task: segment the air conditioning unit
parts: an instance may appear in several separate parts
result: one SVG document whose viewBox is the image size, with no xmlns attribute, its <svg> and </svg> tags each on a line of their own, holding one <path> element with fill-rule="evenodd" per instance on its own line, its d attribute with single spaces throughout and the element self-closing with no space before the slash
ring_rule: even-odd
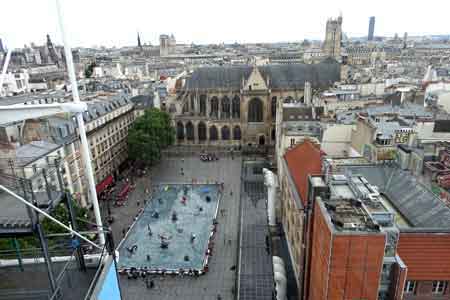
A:
<svg viewBox="0 0 450 300">
<path fill-rule="evenodd" d="M 348 222 L 350 223 L 344 223 L 343 226 L 344 229 L 354 229 L 358 227 L 356 223 Z"/>
</svg>

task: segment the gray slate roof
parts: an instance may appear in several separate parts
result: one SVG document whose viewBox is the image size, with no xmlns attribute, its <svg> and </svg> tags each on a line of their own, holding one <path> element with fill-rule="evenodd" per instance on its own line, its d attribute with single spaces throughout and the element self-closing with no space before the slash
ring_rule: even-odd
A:
<svg viewBox="0 0 450 300">
<path fill-rule="evenodd" d="M 269 88 L 276 89 L 303 89 L 306 81 L 310 81 L 313 87 L 327 87 L 340 80 L 340 65 L 333 61 L 327 61 L 317 64 L 286 64 L 261 66 L 257 68 L 265 79 L 270 78 Z M 242 79 L 247 80 L 253 70 L 253 66 L 249 65 L 245 66 L 206 67 L 195 70 L 191 76 L 186 80 L 185 90 L 220 89 L 230 89 L 239 90 L 241 87 Z"/>
<path fill-rule="evenodd" d="M 135 108 L 140 109 L 152 108 L 154 104 L 153 102 L 153 98 L 154 98 L 153 94 L 148 94 L 150 95 L 140 95 L 130 98 L 130 101 L 134 103 L 135 107 Z"/>
<path fill-rule="evenodd" d="M 28 144 L 21 146 L 16 149 L 15 164 L 17 167 L 21 167 L 26 166 L 32 162 L 40 158 L 45 156 L 49 153 L 52 152 L 61 147 L 60 145 L 54 144 L 43 140 L 41 141 L 33 141 Z"/>
<path fill-rule="evenodd" d="M 114 110 L 129 103 L 130 101 L 126 95 L 122 94 L 110 96 L 106 99 L 102 99 L 98 100 L 98 99 L 92 101 L 86 102 L 88 106 L 87 111 L 83 113 L 83 118 L 85 122 L 89 122 Z"/>
<path fill-rule="evenodd" d="M 379 187 L 380 191 L 384 193 L 395 207 L 408 221 L 414 227 L 423 228 L 450 229 L 450 210 L 441 200 L 422 184 L 417 182 L 416 178 L 409 173 L 394 166 L 386 166 L 382 165 L 376 166 L 371 166 L 344 166 L 343 169 L 348 171 L 352 174 L 359 174 L 365 177 L 370 183 Z"/>
</svg>

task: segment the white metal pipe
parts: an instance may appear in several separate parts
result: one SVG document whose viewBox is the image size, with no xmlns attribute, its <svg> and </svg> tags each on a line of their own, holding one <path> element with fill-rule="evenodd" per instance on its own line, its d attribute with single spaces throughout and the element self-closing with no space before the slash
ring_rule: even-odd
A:
<svg viewBox="0 0 450 300">
<path fill-rule="evenodd" d="M 102 230 L 103 226 L 96 190 L 96 185 L 92 168 L 90 151 L 89 148 L 89 144 L 87 140 L 86 131 L 82 113 L 78 113 L 76 114 L 81 142 L 82 155 L 88 180 L 89 188 L 98 231 L 100 242 L 103 246 L 105 243 L 105 237 Z M 56 2 L 59 24 L 64 47 L 68 73 L 70 80 L 72 93 L 74 102 L 80 102 L 78 90 L 71 49 L 66 37 L 64 27 L 62 9 L 59 0 L 55 0 Z"/>
<path fill-rule="evenodd" d="M 265 182 L 266 187 L 267 185 L 268 197 L 267 207 L 268 211 L 268 217 L 269 225 L 271 226 L 275 226 L 276 224 L 276 216 L 275 212 L 276 206 L 276 189 L 278 185 L 277 180 L 274 173 L 268 169 L 264 168 L 263 170 Z"/>
<path fill-rule="evenodd" d="M 91 266 L 94 267 L 98 266 L 98 262 L 99 262 L 102 255 L 100 252 L 96 254 L 85 254 L 84 256 L 85 262 L 87 267 Z M 23 265 L 41 264 L 45 262 L 43 257 L 38 257 L 34 258 L 22 258 L 21 264 Z M 19 266 L 19 263 L 17 259 L 0 259 L 0 268 L 7 267 Z M 60 262 L 75 261 L 77 257 L 71 256 L 52 256 L 51 259 L 53 263 Z"/>
<path fill-rule="evenodd" d="M 273 256 L 273 263 L 275 264 L 279 264 L 284 266 L 284 262 L 282 258 L 278 256 Z"/>
<path fill-rule="evenodd" d="M 0 106 L 0 119 L 3 123 L 7 123 L 19 121 L 29 119 L 33 119 L 65 112 L 76 113 L 84 111 L 87 109 L 87 104 L 82 102 L 78 103 L 71 102 L 69 103 L 37 104 L 33 105 L 17 104 L 19 105 L 10 105 Z"/>
<path fill-rule="evenodd" d="M 0 96 L 2 95 L 3 83 L 6 76 L 6 72 L 10 61 L 12 50 L 12 48 L 10 47 L 7 52 L 7 53 L 0 78 Z"/>
<path fill-rule="evenodd" d="M 276 286 L 277 296 L 277 300 L 286 300 L 286 299 L 287 280 L 285 274 L 283 274 L 279 272 L 274 272 L 274 279 Z"/>
<path fill-rule="evenodd" d="M 20 201 L 27 206 L 43 215 L 48 218 L 52 221 L 64 228 L 81 239 L 85 241 L 95 247 L 100 249 L 104 248 L 96 244 L 66 225 L 53 217 L 47 213 L 26 200 L 12 191 L 0 184 L 0 188 L 12 196 Z"/>
</svg>

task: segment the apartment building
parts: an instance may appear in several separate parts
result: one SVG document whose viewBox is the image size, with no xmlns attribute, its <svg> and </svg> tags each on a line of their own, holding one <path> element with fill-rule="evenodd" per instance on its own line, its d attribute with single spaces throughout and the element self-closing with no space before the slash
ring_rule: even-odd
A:
<svg viewBox="0 0 450 300">
<path fill-rule="evenodd" d="M 0 138 L 4 148 L 14 152 L 21 151 L 30 145 L 39 141 L 46 142 L 46 145 L 56 145 L 51 154 L 30 151 L 30 155 L 41 161 L 53 163 L 54 158 L 61 158 L 61 172 L 63 176 L 64 185 L 82 206 L 89 206 L 90 202 L 88 194 L 87 181 L 84 170 L 84 164 L 81 156 L 80 143 L 76 121 L 74 116 L 66 115 L 57 115 L 49 117 L 10 124 L 1 124 L 0 129 Z M 91 152 L 92 163 L 98 193 L 102 191 L 118 172 L 119 168 L 128 157 L 126 139 L 129 127 L 135 119 L 134 106 L 126 94 L 119 93 L 97 93 L 84 95 L 82 100 L 88 104 L 88 110 L 83 114 Z M 25 96 L 10 98 L 7 104 L 26 103 L 30 104 L 60 102 L 67 101 L 65 96 L 58 94 L 54 97 L 47 94 L 42 94 L 42 100 L 35 95 L 29 99 Z M 40 163 L 38 168 L 46 168 L 45 164 Z M 7 170 L 7 164 L 1 168 Z"/>
</svg>

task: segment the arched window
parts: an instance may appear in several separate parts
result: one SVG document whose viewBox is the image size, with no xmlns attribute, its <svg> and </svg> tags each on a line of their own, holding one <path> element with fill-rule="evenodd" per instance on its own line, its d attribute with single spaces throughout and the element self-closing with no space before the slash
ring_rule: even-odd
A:
<svg viewBox="0 0 450 300">
<path fill-rule="evenodd" d="M 231 109 L 230 105 L 230 101 L 228 97 L 226 96 L 225 95 L 222 99 L 221 108 L 221 118 L 224 119 L 229 119 L 230 117 L 230 109 Z"/>
<path fill-rule="evenodd" d="M 237 95 L 236 94 L 233 98 L 232 103 L 232 117 L 235 118 L 240 118 L 240 97 Z"/>
<path fill-rule="evenodd" d="M 182 122 L 177 122 L 177 130 L 176 128 L 177 135 L 177 139 L 179 140 L 183 140 L 184 138 L 184 126 Z"/>
<path fill-rule="evenodd" d="M 259 145 L 265 145 L 265 137 L 266 136 L 263 135 L 259 136 Z"/>
<path fill-rule="evenodd" d="M 188 102 L 186 101 L 183 106 L 182 111 L 183 114 L 187 113 L 189 110 L 188 106 Z"/>
<path fill-rule="evenodd" d="M 204 122 L 200 122 L 198 125 L 197 130 L 198 128 L 198 137 L 199 141 L 205 141 L 207 137 L 206 132 L 207 134 L 206 127 L 206 126 Z"/>
<path fill-rule="evenodd" d="M 199 110 L 200 116 L 206 116 L 206 112 L 207 108 L 206 110 L 207 105 L 206 107 L 207 96 L 203 94 L 201 95 L 200 96 L 200 102 L 199 107 L 200 105 Z"/>
<path fill-rule="evenodd" d="M 219 101 L 217 97 L 212 97 L 211 100 L 211 104 L 210 102 L 211 108 L 210 113 L 210 117 L 217 118 L 218 118 L 219 105 Z"/>
<path fill-rule="evenodd" d="M 186 126 L 186 134 L 187 140 L 191 140 L 190 141 L 194 140 L 194 128 L 193 124 L 189 121 Z"/>
<path fill-rule="evenodd" d="M 210 140 L 213 141 L 219 140 L 218 139 L 218 132 L 216 126 L 212 125 L 209 129 Z"/>
<path fill-rule="evenodd" d="M 277 98 L 275 95 L 273 98 L 272 96 L 271 105 L 271 112 L 272 120 L 275 120 L 276 116 L 277 102 Z"/>
<path fill-rule="evenodd" d="M 276 136 L 276 132 L 274 127 L 271 132 L 271 138 L 272 142 L 275 142 Z"/>
<path fill-rule="evenodd" d="M 236 140 L 241 140 L 241 130 L 239 126 L 235 126 L 233 129 L 233 139 Z"/>
<path fill-rule="evenodd" d="M 263 122 L 263 104 L 261 100 L 262 99 L 256 98 L 252 98 L 249 103 L 248 114 L 248 122 Z"/>
<path fill-rule="evenodd" d="M 223 126 L 221 130 L 222 140 L 230 140 L 230 130 L 228 126 Z"/>
</svg>

